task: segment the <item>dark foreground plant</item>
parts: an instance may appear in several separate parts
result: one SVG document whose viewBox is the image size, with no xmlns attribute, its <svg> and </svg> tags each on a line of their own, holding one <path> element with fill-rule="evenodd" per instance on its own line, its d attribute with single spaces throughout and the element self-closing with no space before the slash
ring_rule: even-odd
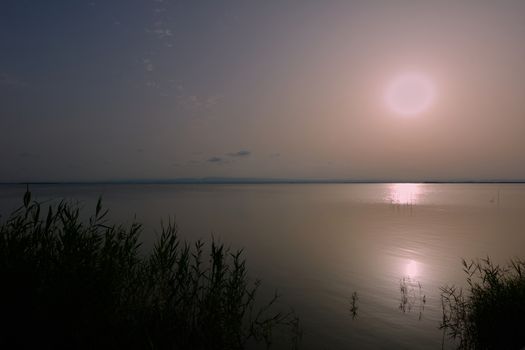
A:
<svg viewBox="0 0 525 350">
<path fill-rule="evenodd" d="M 503 267 L 493 263 L 489 258 L 479 261 L 463 262 L 464 270 L 467 275 L 467 292 L 453 286 L 443 287 L 441 296 L 443 311 L 443 319 L 440 326 L 449 337 L 458 341 L 458 349 L 522 349 L 525 343 L 525 262 L 520 260 L 512 260 L 508 265 Z"/>
<path fill-rule="evenodd" d="M 421 320 L 426 303 L 426 295 L 422 291 L 422 286 L 420 282 L 414 279 L 409 276 L 404 276 L 400 281 L 400 300 L 399 309 L 404 313 L 410 312 L 415 308 L 418 312 L 418 319 Z"/>
<path fill-rule="evenodd" d="M 357 318 L 359 306 L 358 308 L 358 302 L 359 298 L 357 293 L 358 292 L 354 291 L 351 297 L 350 302 L 350 306 L 349 310 L 353 320 Z"/>
<path fill-rule="evenodd" d="M 292 346 L 296 346 L 300 335 L 298 321 L 293 312 L 282 313 L 275 311 L 277 295 L 263 306 L 255 299 L 260 282 L 249 283 L 244 259 L 240 251 L 231 253 L 224 245 L 212 242 L 208 251 L 200 240 L 191 245 L 181 241 L 177 235 L 177 226 L 171 222 L 162 226 L 161 234 L 152 251 L 145 255 L 139 251 L 141 225 L 121 226 L 108 226 L 105 222 L 107 211 L 102 209 L 99 199 L 94 215 L 86 222 L 81 221 L 79 207 L 64 202 L 49 207 L 46 214 L 42 215 L 40 203 L 31 202 L 31 195 L 28 191 L 24 197 L 24 205 L 13 213 L 0 227 L 0 348 L 94 348 L 151 349 L 241 349 L 253 345 L 270 346 L 275 332 L 282 331 L 291 336 Z"/>
</svg>

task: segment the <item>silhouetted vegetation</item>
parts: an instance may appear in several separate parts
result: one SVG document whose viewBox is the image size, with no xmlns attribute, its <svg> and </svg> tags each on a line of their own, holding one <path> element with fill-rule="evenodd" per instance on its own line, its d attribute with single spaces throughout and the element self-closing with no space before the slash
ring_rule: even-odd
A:
<svg viewBox="0 0 525 350">
<path fill-rule="evenodd" d="M 358 313 L 358 308 L 359 310 L 358 303 L 359 298 L 356 291 L 354 291 L 351 297 L 350 302 L 350 306 L 349 310 L 352 317 L 352 319 L 355 319 L 357 317 Z"/>
<path fill-rule="evenodd" d="M 276 311 L 276 296 L 264 305 L 255 300 L 260 281 L 249 282 L 245 262 L 241 251 L 231 252 L 223 245 L 212 241 L 208 249 L 201 240 L 189 245 L 178 238 L 176 225 L 172 222 L 162 226 L 161 233 L 152 251 L 146 254 L 140 251 L 140 225 L 135 223 L 128 227 L 108 225 L 105 218 L 108 212 L 102 209 L 99 199 L 93 216 L 88 220 L 82 221 L 78 206 L 63 202 L 51 207 L 43 215 L 41 204 L 31 201 L 31 195 L 28 191 L 24 197 L 24 204 L 4 221 L 0 227 L 0 316 L 2 323 L 0 330 L 0 348 L 78 348 L 167 349 L 241 349 L 253 344 L 270 347 L 277 331 L 289 335 L 292 347 L 296 346 L 300 335 L 297 317 L 291 312 L 283 313 Z"/>
<path fill-rule="evenodd" d="M 442 288 L 442 294 L 443 320 L 440 326 L 449 337 L 458 341 L 458 349 L 522 349 L 525 343 L 525 261 L 514 260 L 504 267 L 495 264 L 488 258 L 480 261 L 463 262 L 464 270 L 467 275 L 467 282 L 468 286 L 466 292 L 454 286 L 449 286 Z"/>
<path fill-rule="evenodd" d="M 418 312 L 418 317 L 420 321 L 425 307 L 426 301 L 426 295 L 422 291 L 422 287 L 420 282 L 409 277 L 410 276 L 404 276 L 400 281 L 400 300 L 399 309 L 404 313 L 410 312 L 414 308 L 416 308 Z"/>
</svg>

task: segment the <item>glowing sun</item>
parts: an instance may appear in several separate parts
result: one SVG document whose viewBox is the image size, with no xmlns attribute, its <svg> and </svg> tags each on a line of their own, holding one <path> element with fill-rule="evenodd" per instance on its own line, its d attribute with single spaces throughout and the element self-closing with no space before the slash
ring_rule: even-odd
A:
<svg viewBox="0 0 525 350">
<path fill-rule="evenodd" d="M 433 104 L 435 96 L 435 89 L 433 81 L 427 76 L 423 74 L 414 72 L 410 72 L 399 75 L 393 78 L 386 87 L 385 94 L 385 100 L 388 108 L 396 114 L 409 116 L 419 114 L 427 110 Z"/>
</svg>

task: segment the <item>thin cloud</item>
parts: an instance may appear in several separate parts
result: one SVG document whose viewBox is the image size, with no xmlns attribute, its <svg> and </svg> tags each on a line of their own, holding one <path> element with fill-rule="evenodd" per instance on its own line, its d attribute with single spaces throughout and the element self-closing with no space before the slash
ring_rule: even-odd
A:
<svg viewBox="0 0 525 350">
<path fill-rule="evenodd" d="M 170 28 L 166 26 L 165 22 L 161 20 L 157 20 L 153 25 L 152 28 L 147 28 L 144 30 L 148 33 L 154 34 L 155 35 L 160 39 L 173 36 L 173 34 Z M 156 15 L 162 13 L 162 11 L 155 11 Z"/>
<path fill-rule="evenodd" d="M 251 155 L 252 153 L 251 151 L 243 150 L 240 150 L 240 151 L 226 154 L 231 157 L 247 157 Z"/>
<path fill-rule="evenodd" d="M 149 58 L 144 58 L 146 59 L 143 59 L 144 68 L 147 72 L 151 72 L 154 71 L 154 65 Z"/>
<path fill-rule="evenodd" d="M 216 163 L 222 163 L 224 161 L 223 158 L 214 156 L 214 157 L 209 158 L 207 161 L 207 162 Z"/>
<path fill-rule="evenodd" d="M 218 103 L 219 99 L 218 95 L 209 96 L 189 95 L 183 94 L 179 94 L 175 96 L 176 102 L 179 107 L 186 110 L 199 111 L 208 110 L 214 107 Z M 175 87 L 178 91 L 183 91 L 183 86 L 179 85 Z"/>
</svg>

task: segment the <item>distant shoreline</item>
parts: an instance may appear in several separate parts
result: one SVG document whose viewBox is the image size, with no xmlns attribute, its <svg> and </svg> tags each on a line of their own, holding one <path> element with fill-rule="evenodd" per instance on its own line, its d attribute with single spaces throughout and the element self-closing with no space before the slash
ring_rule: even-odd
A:
<svg viewBox="0 0 525 350">
<path fill-rule="evenodd" d="M 150 180 L 117 180 L 95 181 L 48 181 L 26 182 L 0 182 L 0 185 L 182 185 L 186 184 L 191 185 L 203 184 L 218 185 L 238 185 L 249 184 L 253 185 L 264 184 L 397 184 L 401 183 L 410 184 L 524 184 L 525 180 L 480 180 L 434 181 L 435 180 L 425 181 L 406 181 L 384 180 L 350 180 L 338 179 L 334 180 L 320 179 L 225 179 L 205 178 L 197 179 Z"/>
</svg>

